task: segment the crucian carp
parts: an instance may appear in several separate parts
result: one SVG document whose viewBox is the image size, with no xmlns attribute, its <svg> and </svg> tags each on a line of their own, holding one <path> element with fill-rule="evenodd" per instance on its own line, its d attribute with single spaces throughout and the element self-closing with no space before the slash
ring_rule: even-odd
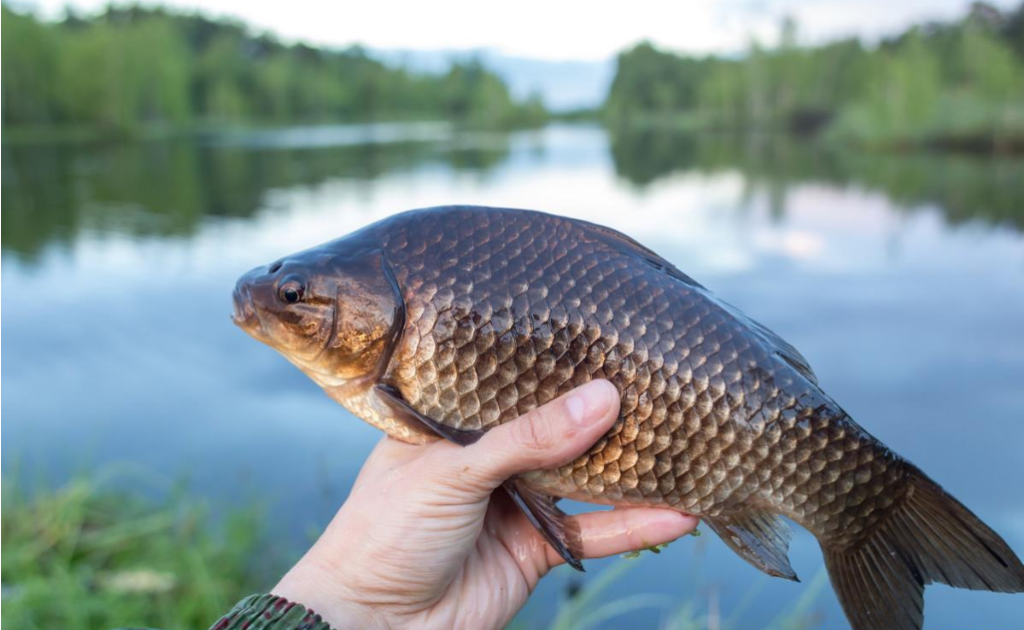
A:
<svg viewBox="0 0 1024 630">
<path fill-rule="evenodd" d="M 602 504 L 657 506 L 697 515 L 746 561 L 769 575 L 797 580 L 787 556 L 790 532 L 783 515 L 810 531 L 819 541 L 835 591 L 854 630 L 917 630 L 922 626 L 924 585 L 935 582 L 963 588 L 1004 592 L 1024 592 L 1024 566 L 1003 539 L 919 469 L 868 433 L 824 392 L 808 362 L 792 345 L 721 299 L 656 253 L 618 232 L 593 224 L 532 211 L 458 206 L 418 210 L 395 215 L 342 238 L 254 269 L 237 281 L 234 321 L 252 336 L 276 349 L 355 415 L 397 439 L 416 444 L 442 438 L 465 446 L 488 431 L 593 379 L 609 379 L 622 395 L 617 423 L 584 455 L 558 469 L 534 471 L 507 481 L 504 487 L 554 548 L 574 567 L 581 567 L 578 531 L 554 502 L 561 497 Z"/>
</svg>

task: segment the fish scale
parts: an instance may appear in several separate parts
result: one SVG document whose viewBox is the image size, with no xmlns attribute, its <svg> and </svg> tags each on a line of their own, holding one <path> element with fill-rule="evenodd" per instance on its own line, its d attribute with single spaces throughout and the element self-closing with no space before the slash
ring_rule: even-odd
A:
<svg viewBox="0 0 1024 630">
<path fill-rule="evenodd" d="M 404 293 L 409 319 L 393 360 L 393 379 L 410 404 L 422 413 L 458 430 L 485 430 L 512 419 L 592 379 L 609 378 L 622 392 L 622 414 L 608 436 L 571 464 L 528 476 L 532 484 L 561 496 L 593 502 L 668 505 L 699 514 L 715 514 L 754 495 L 797 519 L 866 482 L 875 495 L 885 487 L 871 480 L 899 462 L 879 453 L 886 465 L 868 468 L 868 480 L 855 485 L 856 469 L 835 473 L 810 468 L 811 454 L 829 447 L 798 425 L 798 418 L 811 416 L 827 402 L 784 361 L 772 359 L 769 348 L 746 335 L 742 325 L 708 299 L 664 273 L 611 249 L 585 226 L 567 220 L 535 221 L 531 215 L 471 214 L 440 221 L 410 222 L 404 230 L 387 230 L 381 241 Z M 771 448 L 773 436 L 782 440 L 783 455 L 767 472 L 755 473 Z M 820 516 L 809 523 L 823 531 L 839 529 Z M 870 440 L 855 441 L 858 448 L 877 449 Z M 407 247 L 417 236 L 430 247 Z M 777 382 L 783 386 L 762 389 L 762 382 Z M 780 480 L 765 485 L 763 477 Z"/>
<path fill-rule="evenodd" d="M 531 211 L 472 207 L 445 207 L 397 214 L 351 235 L 253 270 L 240 280 L 235 294 L 237 324 L 283 353 L 353 413 L 399 439 L 417 443 L 441 437 L 463 445 L 593 379 L 609 379 L 620 393 L 620 414 L 614 426 L 583 455 L 556 469 L 530 472 L 505 482 L 504 488 L 558 553 L 578 569 L 584 545 L 577 525 L 553 503 L 559 497 L 618 506 L 642 505 L 675 509 L 700 516 L 739 555 L 765 573 L 796 580 L 787 556 L 790 531 L 779 516 L 787 516 L 817 536 L 838 597 L 855 630 L 918 630 L 923 622 L 923 588 L 930 582 L 1005 592 L 1024 591 L 1024 566 L 1003 540 L 931 479 L 864 430 L 823 391 L 805 358 L 787 342 L 720 299 L 649 249 L 619 233 L 597 225 Z M 282 304 L 282 286 L 304 297 L 297 303 Z"/>
</svg>

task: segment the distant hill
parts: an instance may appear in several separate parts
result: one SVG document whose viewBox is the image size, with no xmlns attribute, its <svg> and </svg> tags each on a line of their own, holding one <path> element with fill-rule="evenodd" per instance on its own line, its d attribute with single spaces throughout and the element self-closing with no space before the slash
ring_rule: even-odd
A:
<svg viewBox="0 0 1024 630">
<path fill-rule="evenodd" d="M 556 111 L 598 107 L 604 102 L 615 71 L 614 59 L 599 61 L 556 61 L 506 55 L 490 49 L 462 50 L 434 50 L 370 49 L 369 54 L 390 65 L 398 65 L 417 71 L 441 74 L 448 71 L 453 63 L 476 59 L 480 60 L 486 68 L 500 76 L 510 88 L 513 98 L 520 100 L 539 93 L 549 110 Z"/>
</svg>

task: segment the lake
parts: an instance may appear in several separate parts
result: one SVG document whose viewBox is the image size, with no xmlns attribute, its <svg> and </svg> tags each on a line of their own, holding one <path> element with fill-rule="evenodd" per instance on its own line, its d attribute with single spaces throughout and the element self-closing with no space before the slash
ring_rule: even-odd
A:
<svg viewBox="0 0 1024 630">
<path fill-rule="evenodd" d="M 9 384 L 2 472 L 58 483 L 76 473 L 98 471 L 150 486 L 183 478 L 190 492 L 218 506 L 263 501 L 272 529 L 287 532 L 297 549 L 333 515 L 379 434 L 337 405 L 275 352 L 249 338 L 230 323 L 232 287 L 240 273 L 408 208 L 466 203 L 539 209 L 607 224 L 642 242 L 798 347 L 814 367 L 824 388 L 862 425 L 935 478 L 1024 553 L 1024 495 L 1020 488 L 1024 432 L 1024 161 L 947 155 L 842 152 L 771 136 L 733 138 L 650 132 L 608 134 L 595 126 L 559 126 L 511 134 L 458 131 L 440 123 L 298 128 L 135 143 L 3 145 L 2 281 L 8 287 L 8 342 L 1 376 Z M 759 628 L 795 611 L 814 628 L 847 627 L 830 588 L 823 582 L 821 553 L 811 535 L 798 529 L 792 544 L 792 564 L 805 582 L 799 585 L 765 577 L 739 559 L 711 534 L 678 541 L 657 556 L 645 553 L 600 598 L 607 601 L 643 593 L 645 608 L 600 627 L 655 626 L 692 606 L 697 615 L 718 611 L 731 628 Z M 926 627 L 938 630 L 1002 630 L 1020 624 L 1023 598 L 929 586 Z M 546 620 L 578 577 L 561 568 L 544 582 L 519 619 L 526 628 Z M 588 561 L 588 581 L 626 560 Z"/>
</svg>

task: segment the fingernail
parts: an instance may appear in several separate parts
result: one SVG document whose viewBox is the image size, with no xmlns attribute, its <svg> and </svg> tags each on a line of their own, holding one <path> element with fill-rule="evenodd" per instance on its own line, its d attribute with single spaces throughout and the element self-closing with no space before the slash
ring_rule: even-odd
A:
<svg viewBox="0 0 1024 630">
<path fill-rule="evenodd" d="M 608 384 L 601 382 L 591 382 L 574 390 L 567 399 L 565 403 L 566 411 L 576 426 L 583 428 L 591 425 L 599 421 L 611 402 Z"/>
</svg>

